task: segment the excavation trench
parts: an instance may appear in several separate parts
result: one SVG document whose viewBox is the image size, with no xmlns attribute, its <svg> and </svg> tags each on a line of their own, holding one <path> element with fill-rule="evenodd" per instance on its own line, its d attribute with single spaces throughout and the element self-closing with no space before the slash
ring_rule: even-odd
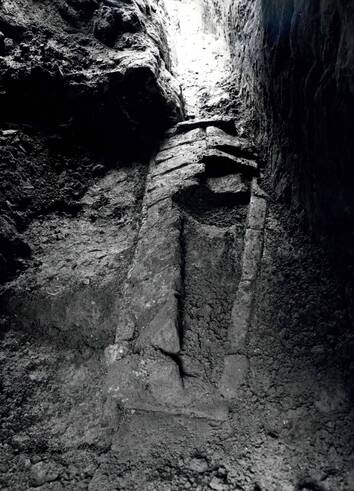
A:
<svg viewBox="0 0 354 491">
<path fill-rule="evenodd" d="M 182 349 L 180 354 L 184 373 L 188 375 L 202 378 L 217 385 L 221 377 L 228 336 L 228 330 L 231 319 L 231 314 L 233 302 L 240 276 L 240 261 L 242 249 L 244 228 L 242 224 L 223 228 L 219 223 L 211 224 L 206 224 L 186 214 L 183 237 L 185 258 L 184 287 L 182 324 L 183 328 Z"/>
<path fill-rule="evenodd" d="M 134 162 L 100 176 L 82 193 L 77 214 L 49 213 L 34 221 L 24 234 L 34 253 L 23 271 L 5 286 L 6 313 L 13 326 L 4 337 L 2 358 L 2 441 L 0 445 L 0 487 L 18 489 L 111 491 L 121 489 L 155 491 L 191 489 L 296 491 L 314 489 L 344 491 L 354 489 L 352 467 L 353 416 L 349 385 L 351 372 L 345 372 L 351 358 L 343 286 L 337 281 L 321 250 L 288 232 L 282 206 L 274 204 L 262 187 L 258 158 L 252 141 L 242 138 L 241 124 L 228 109 L 235 106 L 229 83 L 232 78 L 229 47 L 224 36 L 225 13 L 217 0 L 164 0 L 168 18 L 163 18 L 171 46 L 172 71 L 177 75 L 184 101 L 186 121 L 168 130 L 151 162 Z M 107 1 L 95 20 L 101 43 L 105 40 L 116 2 Z M 117 39 L 116 50 L 137 48 L 139 63 L 146 55 L 137 33 Z M 138 10 L 126 1 L 129 15 L 145 21 L 152 16 L 151 2 Z M 141 72 L 151 83 L 151 74 L 157 70 L 155 50 Z M 115 68 L 126 62 L 109 59 L 107 79 L 115 81 Z M 176 83 L 163 72 L 163 92 Z M 134 126 L 137 113 L 130 114 L 127 104 L 126 117 Z M 108 31 L 110 48 L 114 51 L 115 32 Z M 140 104 L 146 95 L 143 81 Z M 153 117 L 150 104 L 146 121 Z M 128 77 L 134 77 L 135 64 Z"/>
</svg>

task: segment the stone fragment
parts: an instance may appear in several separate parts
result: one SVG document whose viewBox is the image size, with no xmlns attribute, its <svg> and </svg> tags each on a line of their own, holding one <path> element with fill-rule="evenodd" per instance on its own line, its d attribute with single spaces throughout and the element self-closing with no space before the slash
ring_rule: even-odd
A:
<svg viewBox="0 0 354 491">
<path fill-rule="evenodd" d="M 243 355 L 226 355 L 224 362 L 224 368 L 219 388 L 221 393 L 225 398 L 230 399 L 234 398 L 237 396 L 240 386 L 246 383 L 246 379 L 249 369 L 249 361 L 247 357 Z"/>
<path fill-rule="evenodd" d="M 228 336 L 232 353 L 244 349 L 250 321 L 253 297 L 252 281 L 241 281 L 238 288 L 235 301 L 233 306 L 231 318 L 231 323 L 228 332 Z"/>
<path fill-rule="evenodd" d="M 30 472 L 30 481 L 33 486 L 38 487 L 50 482 L 57 480 L 60 474 L 60 470 L 58 466 L 54 464 L 49 462 L 40 461 L 31 466 Z"/>
<path fill-rule="evenodd" d="M 192 458 L 188 465 L 188 468 L 194 472 L 200 473 L 201 474 L 207 471 L 209 467 L 208 463 L 205 458 L 201 458 L 195 457 L 196 458 Z"/>
</svg>

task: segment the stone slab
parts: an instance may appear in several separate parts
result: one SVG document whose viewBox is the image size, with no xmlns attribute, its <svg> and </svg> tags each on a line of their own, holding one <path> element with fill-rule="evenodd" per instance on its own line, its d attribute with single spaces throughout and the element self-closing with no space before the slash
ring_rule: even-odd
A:
<svg viewBox="0 0 354 491">
<path fill-rule="evenodd" d="M 185 133 L 181 133 L 168 138 L 163 141 L 160 147 L 160 151 L 166 150 L 194 142 L 204 140 L 205 138 L 205 130 L 199 127 Z"/>
<path fill-rule="evenodd" d="M 253 297 L 253 285 L 251 281 L 240 281 L 232 311 L 231 322 L 228 332 L 228 338 L 230 345 L 230 354 L 245 350 L 246 341 L 251 317 Z"/>
<path fill-rule="evenodd" d="M 176 128 L 177 132 L 182 133 L 189 130 L 197 128 L 207 128 L 208 126 L 212 126 L 217 127 L 232 135 L 236 135 L 236 128 L 235 130 L 234 120 L 231 118 L 206 118 L 204 119 L 195 119 L 182 122 L 178 123 Z"/>
<path fill-rule="evenodd" d="M 188 162 L 190 163 L 184 164 L 177 168 L 171 168 L 166 172 L 153 176 L 148 191 L 150 191 L 162 186 L 174 188 L 176 184 L 181 183 L 187 178 L 197 176 L 203 174 L 205 171 L 205 164 L 199 163 L 192 163 Z"/>
<path fill-rule="evenodd" d="M 248 228 L 245 233 L 244 245 L 244 249 L 242 259 L 242 270 L 241 281 L 254 281 L 257 276 L 262 254 L 263 244 L 263 230 L 256 230 Z"/>
<path fill-rule="evenodd" d="M 217 166 L 218 164 L 223 162 L 229 165 L 234 166 L 234 172 L 242 172 L 246 175 L 253 175 L 257 174 L 258 170 L 258 165 L 256 161 L 247 159 L 241 157 L 237 157 L 221 150 L 210 148 L 205 152 L 205 154 L 202 161 L 209 165 L 213 165 Z M 227 172 L 228 174 L 231 172 Z"/>
<path fill-rule="evenodd" d="M 265 198 L 257 196 L 252 194 L 250 202 L 248 217 L 247 222 L 247 226 L 252 229 L 259 230 L 263 230 L 265 225 L 267 206 L 267 202 Z"/>
<path fill-rule="evenodd" d="M 161 151 L 157 154 L 154 160 L 157 165 L 168 160 L 173 159 L 175 160 L 175 165 L 176 167 L 180 165 L 184 162 L 190 162 L 192 163 L 200 161 L 200 159 L 205 151 L 206 147 L 206 143 L 203 140 L 191 143 Z"/>
</svg>

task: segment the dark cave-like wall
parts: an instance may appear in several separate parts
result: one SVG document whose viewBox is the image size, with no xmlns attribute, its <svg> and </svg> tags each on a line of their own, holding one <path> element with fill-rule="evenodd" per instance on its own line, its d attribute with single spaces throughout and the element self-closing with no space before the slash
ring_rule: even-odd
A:
<svg viewBox="0 0 354 491">
<path fill-rule="evenodd" d="M 92 145 L 100 151 L 125 149 L 129 155 L 139 147 L 144 150 L 159 139 L 162 130 L 181 117 L 180 103 L 178 89 L 170 73 L 170 58 L 164 26 L 165 14 L 160 2 L 141 0 L 120 1 L 100 0 L 63 0 L 35 2 L 28 0 L 6 0 L 0 7 L 0 95 L 1 107 L 0 124 L 15 123 L 35 124 L 47 130 L 68 129 L 76 140 L 81 139 L 86 146 Z M 155 116 L 152 123 L 152 112 Z"/>
<path fill-rule="evenodd" d="M 259 0 L 252 2 L 245 0 L 230 0 L 224 4 L 224 10 L 220 9 L 221 3 L 217 0 L 205 0 L 210 8 L 216 8 L 224 20 L 234 59 L 235 74 L 240 92 L 240 99 L 245 103 L 248 122 L 254 134 L 265 150 L 269 178 L 279 197 L 290 203 L 305 220 L 314 233 L 325 232 L 336 239 L 337 243 L 347 244 L 352 232 L 354 214 L 353 171 L 354 137 L 352 118 L 354 110 L 354 3 L 340 0 Z"/>
<path fill-rule="evenodd" d="M 104 174 L 105 170 L 122 162 L 147 159 L 158 143 L 164 130 L 183 117 L 179 85 L 170 72 L 170 56 L 164 25 L 166 19 L 162 1 L 157 0 L 6 0 L 0 2 L 0 234 L 0 283 L 19 268 L 18 257 L 27 257 L 30 253 L 28 245 L 22 241 L 21 234 L 34 217 L 53 212 L 76 213 L 80 208 L 80 200 L 90 182 Z"/>
</svg>

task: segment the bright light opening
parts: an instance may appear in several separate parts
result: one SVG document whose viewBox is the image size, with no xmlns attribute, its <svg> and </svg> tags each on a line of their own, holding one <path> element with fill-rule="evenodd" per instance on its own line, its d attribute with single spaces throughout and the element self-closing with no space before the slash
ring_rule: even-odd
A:
<svg viewBox="0 0 354 491">
<path fill-rule="evenodd" d="M 212 29 L 205 20 L 205 12 L 202 0 L 164 0 L 170 20 L 168 27 L 170 41 L 174 62 L 174 69 L 181 85 L 186 105 L 187 118 L 199 117 L 211 114 L 217 115 L 218 111 L 229 99 L 228 91 L 224 89 L 225 80 L 229 79 L 231 66 L 229 50 L 224 36 L 217 34 L 217 29 Z"/>
</svg>

